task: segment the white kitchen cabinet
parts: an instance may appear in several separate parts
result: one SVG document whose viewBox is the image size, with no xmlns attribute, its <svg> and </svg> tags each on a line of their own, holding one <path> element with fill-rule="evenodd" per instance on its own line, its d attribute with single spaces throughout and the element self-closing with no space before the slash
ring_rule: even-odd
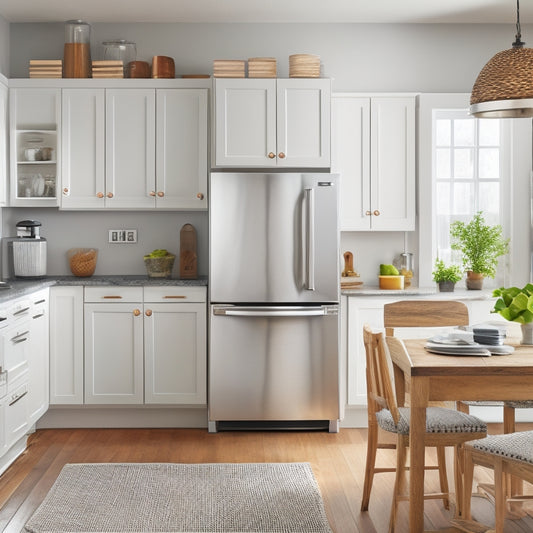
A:
<svg viewBox="0 0 533 533">
<path fill-rule="evenodd" d="M 215 157 L 215 167 L 307 167 L 326 168 L 330 166 L 330 123 L 331 83 L 329 79 L 215 79 L 215 123 L 214 127 Z"/>
<path fill-rule="evenodd" d="M 66 209 L 148 209 L 152 208 L 175 209 L 205 209 L 207 205 L 207 89 L 196 88 L 186 89 L 121 89 L 81 89 L 62 89 L 63 127 L 63 175 L 61 208 Z"/>
<path fill-rule="evenodd" d="M 411 95 L 375 96 L 365 96 L 352 93 L 339 93 L 332 96 L 332 152 L 331 171 L 341 175 L 340 213 L 340 231 L 413 231 L 415 227 L 415 152 L 416 148 L 415 111 L 416 97 Z"/>
<path fill-rule="evenodd" d="M 60 182 L 59 172 L 60 150 L 61 126 L 60 122 L 61 112 L 61 90 L 56 88 L 11 88 L 9 92 L 10 140 L 10 206 L 47 207 L 58 207 L 57 186 Z"/>
<path fill-rule="evenodd" d="M 0 206 L 4 206 L 7 205 L 7 167 L 8 156 L 7 158 L 8 148 L 8 95 L 7 80 L 0 74 Z"/>
<path fill-rule="evenodd" d="M 50 288 L 50 404 L 84 404 L 84 355 L 83 318 L 84 290 L 82 286 L 55 286 Z"/>
<path fill-rule="evenodd" d="M 135 303 L 84 303 L 85 365 L 85 404 L 143 404 L 143 330 L 142 301 Z M 121 287 L 120 292 L 126 290 Z"/>
<path fill-rule="evenodd" d="M 206 404 L 206 310 L 205 303 L 144 303 L 144 311 L 145 402 L 145 404 Z"/>
<path fill-rule="evenodd" d="M 32 427 L 47 410 L 49 405 L 49 306 L 48 289 L 44 289 L 31 295 L 31 319 L 29 323 L 28 372 L 28 425 Z"/>
</svg>

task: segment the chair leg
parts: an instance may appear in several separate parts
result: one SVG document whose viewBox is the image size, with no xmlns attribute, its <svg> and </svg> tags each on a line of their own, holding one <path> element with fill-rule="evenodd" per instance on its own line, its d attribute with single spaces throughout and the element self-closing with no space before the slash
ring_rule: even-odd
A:
<svg viewBox="0 0 533 533">
<path fill-rule="evenodd" d="M 502 462 L 501 460 L 496 460 L 494 467 L 495 499 L 495 533 L 504 533 L 504 522 L 506 511 L 505 505 L 506 499 L 505 497 L 507 489 L 506 477 L 503 473 Z"/>
<path fill-rule="evenodd" d="M 443 504 L 445 509 L 449 510 L 449 488 L 447 476 L 446 465 L 446 460 L 445 447 L 441 446 L 437 446 L 437 452 L 438 468 L 440 484 L 441 492 L 447 495 L 443 499 Z"/>
<path fill-rule="evenodd" d="M 471 502 L 473 486 L 473 481 L 474 465 L 471 452 L 467 448 L 463 448 L 464 452 L 464 473 L 462 513 L 465 520 L 471 520 Z"/>
<path fill-rule="evenodd" d="M 515 414 L 515 407 L 510 407 L 504 404 L 503 413 L 503 419 L 504 433 L 513 433 L 516 431 Z M 523 494 L 523 481 L 519 478 L 506 474 L 507 478 L 507 497 L 517 496 Z"/>
<path fill-rule="evenodd" d="M 397 449 L 396 464 L 396 473 L 390 517 L 389 526 L 389 533 L 394 533 L 396 521 L 397 521 L 397 514 L 399 499 L 401 495 L 406 493 L 405 487 L 406 475 L 406 466 L 407 448 L 404 437 L 402 435 L 398 435 L 396 449 Z"/>
<path fill-rule="evenodd" d="M 361 511 L 368 511 L 369 501 L 373 482 L 375 466 L 378 438 L 378 427 L 375 421 L 369 420 L 368 428 L 367 451 L 365 473 L 362 501 L 361 504 Z"/>
<path fill-rule="evenodd" d="M 456 409 L 461 412 L 468 414 L 469 414 L 469 405 L 464 403 L 461 401 L 457 401 L 456 404 Z"/>
<path fill-rule="evenodd" d="M 465 467 L 464 448 L 461 444 L 454 447 L 454 474 L 455 490 L 456 504 L 455 517 L 457 518 L 462 517 L 464 512 L 463 508 L 464 492 L 464 481 Z"/>
</svg>

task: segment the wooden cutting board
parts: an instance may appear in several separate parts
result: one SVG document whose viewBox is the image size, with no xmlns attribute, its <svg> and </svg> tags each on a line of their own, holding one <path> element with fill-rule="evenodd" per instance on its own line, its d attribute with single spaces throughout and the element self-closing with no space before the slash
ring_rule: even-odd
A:
<svg viewBox="0 0 533 533">
<path fill-rule="evenodd" d="M 180 235 L 180 279 L 197 279 L 198 275 L 197 266 L 197 237 L 195 228 L 190 224 L 186 224 L 181 228 Z"/>
</svg>

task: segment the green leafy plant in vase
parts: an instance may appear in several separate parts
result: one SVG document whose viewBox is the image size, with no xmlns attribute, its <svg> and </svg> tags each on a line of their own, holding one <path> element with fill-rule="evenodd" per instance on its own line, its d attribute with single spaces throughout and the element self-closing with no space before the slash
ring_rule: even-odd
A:
<svg viewBox="0 0 533 533">
<path fill-rule="evenodd" d="M 533 284 L 530 283 L 521 289 L 517 287 L 501 288 L 493 291 L 493 296 L 498 298 L 491 312 L 500 314 L 505 320 L 520 323 L 522 331 L 522 344 L 533 344 Z"/>
<path fill-rule="evenodd" d="M 440 292 L 453 292 L 457 282 L 462 279 L 462 271 L 460 265 L 451 265 L 447 266 L 444 261 L 437 258 L 435 262 L 434 269 L 432 273 L 434 282 L 438 283 Z"/>
<path fill-rule="evenodd" d="M 463 266 L 467 274 L 466 285 L 468 289 L 481 289 L 484 277 L 494 278 L 498 264 L 498 257 L 509 253 L 509 239 L 505 239 L 500 225 L 489 225 L 485 222 L 482 211 L 478 211 L 470 222 L 455 221 L 450 225 L 451 249 L 461 251 Z"/>
</svg>

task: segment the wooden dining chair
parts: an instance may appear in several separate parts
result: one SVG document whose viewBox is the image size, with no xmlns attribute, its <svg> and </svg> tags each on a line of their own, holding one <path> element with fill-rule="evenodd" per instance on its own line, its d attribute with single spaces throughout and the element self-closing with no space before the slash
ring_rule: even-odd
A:
<svg viewBox="0 0 533 533">
<path fill-rule="evenodd" d="M 406 453 L 409 443 L 409 408 L 398 407 L 389 370 L 390 360 L 382 333 L 374 333 L 369 326 L 365 324 L 363 330 L 366 359 L 367 391 L 369 419 L 369 432 L 365 473 L 364 492 L 370 494 L 375 468 L 375 442 L 370 442 L 376 438 L 378 428 L 396 435 L 396 450 L 397 454 L 393 500 L 389 524 L 389 533 L 394 531 L 399 501 L 408 499 L 405 487 Z M 460 446 L 463 442 L 486 436 L 486 424 L 476 417 L 447 408 L 431 407 L 427 408 L 425 446 L 441 448 L 448 446 Z M 409 364 L 409 358 L 402 341 L 391 336 L 387 342 L 390 351 Z M 424 495 L 426 499 L 447 499 L 450 494 L 442 492 Z M 461 476 L 456 476 L 456 493 L 462 496 L 462 464 L 461 466 Z M 461 453 L 456 456 L 462 457 Z"/>
<path fill-rule="evenodd" d="M 395 328 L 445 327 L 467 325 L 469 320 L 467 307 L 461 302 L 442 300 L 435 301 L 423 300 L 403 300 L 384 305 L 384 323 L 386 335 L 393 336 Z M 368 413 L 368 424 L 369 432 L 367 460 L 367 469 L 372 473 L 365 478 L 361 510 L 366 511 L 368 508 L 373 481 L 373 473 L 394 472 L 396 468 L 380 467 L 375 467 L 376 456 L 379 449 L 395 449 L 396 443 L 382 442 L 379 438 L 378 427 L 373 410 L 369 402 Z M 439 470 L 439 475 L 441 492 L 446 495 L 449 491 L 444 447 L 437 447 L 437 465 L 427 465 L 426 470 Z M 402 408 L 405 404 L 404 387 L 398 387 L 396 391 L 396 400 Z M 443 501 L 445 508 L 449 508 L 448 496 L 444 496 Z M 395 383 L 403 379 L 403 375 L 395 375 Z"/>
<path fill-rule="evenodd" d="M 506 434 L 492 435 L 482 439 L 466 443 L 464 448 L 465 454 L 464 494 L 463 509 L 465 521 L 471 520 L 471 501 L 474 465 L 479 465 L 493 470 L 495 484 L 495 533 L 503 533 L 506 513 L 506 497 L 509 478 L 519 478 L 533 484 L 533 431 L 525 431 Z"/>
</svg>

